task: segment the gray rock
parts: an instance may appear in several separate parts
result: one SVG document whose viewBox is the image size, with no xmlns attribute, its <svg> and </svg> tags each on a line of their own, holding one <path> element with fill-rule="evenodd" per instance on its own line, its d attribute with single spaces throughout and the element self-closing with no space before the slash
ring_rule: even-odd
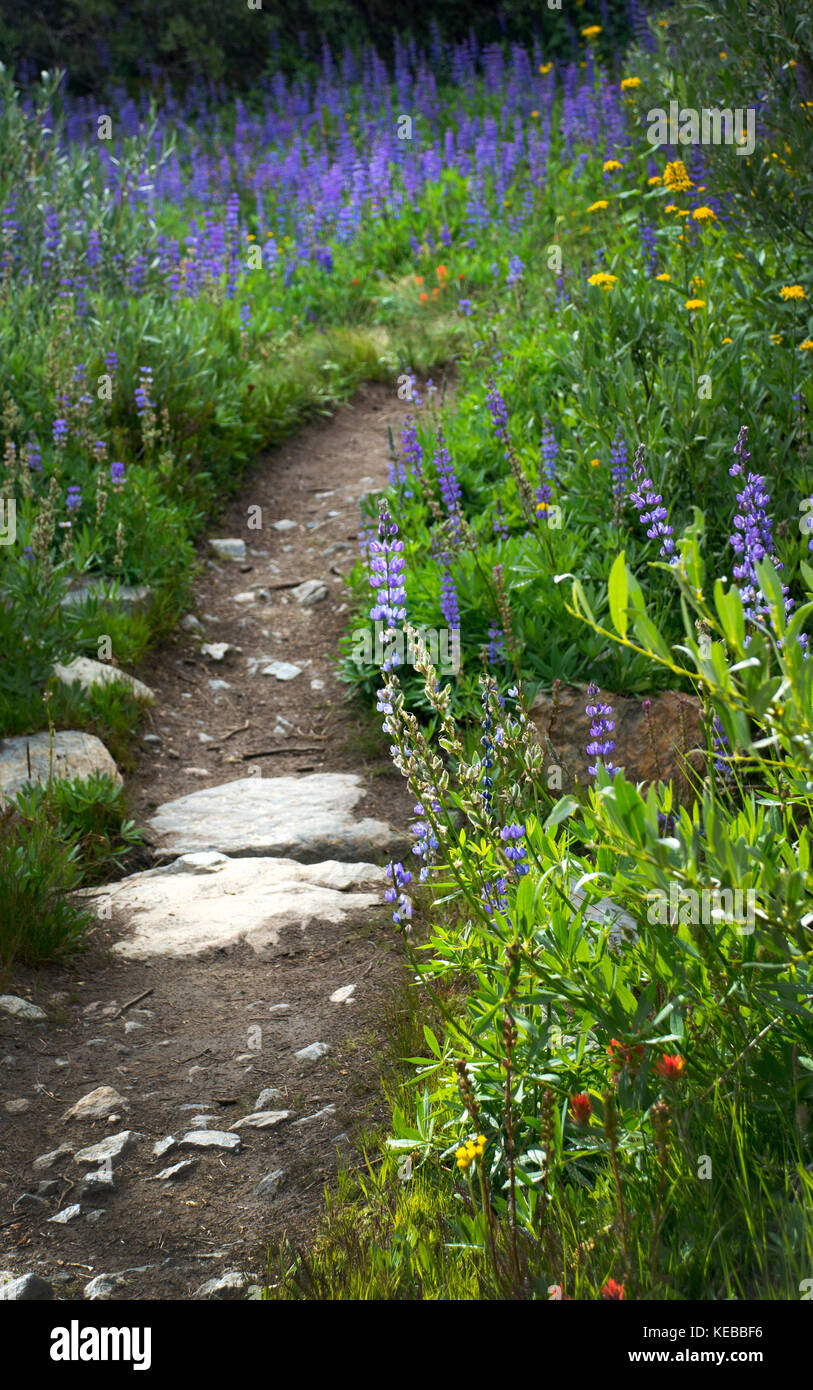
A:
<svg viewBox="0 0 813 1390">
<path fill-rule="evenodd" d="M 254 1195 L 260 1198 L 273 1200 L 284 1178 L 284 1170 L 278 1169 L 266 1175 L 257 1185 L 254 1189 Z"/>
<path fill-rule="evenodd" d="M 301 1061 L 309 1062 L 318 1060 L 329 1052 L 330 1048 L 327 1043 L 317 1041 L 310 1045 L 296 1052 L 296 1057 Z"/>
<path fill-rule="evenodd" d="M 92 1301 L 110 1299 L 117 1290 L 124 1285 L 125 1281 L 121 1275 L 104 1273 L 93 1277 L 84 1287 L 83 1292 L 85 1299 Z"/>
<path fill-rule="evenodd" d="M 25 1192 L 20 1195 L 13 1204 L 13 1209 L 15 1213 L 20 1212 L 41 1212 L 48 1209 L 48 1204 L 43 1196 Z"/>
<path fill-rule="evenodd" d="M 54 1299 L 54 1292 L 52 1286 L 38 1275 L 32 1274 L 26 1274 L 0 1285 L 0 1301 L 47 1301 Z"/>
<path fill-rule="evenodd" d="M 107 1118 L 113 1114 L 129 1108 L 129 1102 L 111 1086 L 101 1086 L 83 1096 L 62 1116 L 63 1121 L 77 1120 L 81 1121 Z"/>
<path fill-rule="evenodd" d="M 31 1102 L 25 1098 L 10 1100 L 4 1103 L 4 1107 L 7 1112 L 11 1114 L 22 1114 L 30 1108 Z"/>
<path fill-rule="evenodd" d="M 2 740 L 0 744 L 0 803 L 12 796 L 30 781 L 47 784 L 50 775 L 51 755 L 49 733 L 45 732 Z M 123 781 L 114 761 L 102 741 L 90 734 L 73 731 L 59 731 L 53 735 L 53 774 L 55 779 L 88 778 L 95 772 L 108 774 L 118 785 Z M 31 770 L 30 777 L 28 769 L 29 757 Z"/>
<path fill-rule="evenodd" d="M 38 1157 L 33 1161 L 32 1169 L 35 1174 L 50 1170 L 53 1167 L 62 1159 L 74 1153 L 74 1146 L 70 1144 L 66 1143 L 60 1146 L 56 1149 Z"/>
<path fill-rule="evenodd" d="M 350 1003 L 356 987 L 355 983 L 342 987 L 333 992 L 330 997 L 330 1002 L 337 1003 Z"/>
<path fill-rule="evenodd" d="M 146 611 L 152 601 L 152 590 L 146 585 L 129 586 L 120 584 L 116 587 L 116 580 L 97 576 L 84 576 L 71 587 L 61 601 L 61 606 L 68 608 L 84 607 L 91 599 L 96 599 L 100 606 L 118 609 L 129 614 Z"/>
<path fill-rule="evenodd" d="M 322 581 L 311 579 L 303 582 L 291 591 L 291 595 L 301 606 L 311 606 L 325 599 L 328 595 L 328 586 Z"/>
<path fill-rule="evenodd" d="M 57 1213 L 49 1219 L 50 1223 L 55 1224 L 67 1224 L 76 1218 L 80 1213 L 81 1208 L 79 1203 L 74 1203 Z"/>
<path fill-rule="evenodd" d="M 105 895 L 128 919 L 127 935 L 115 943 L 113 951 L 130 960 L 161 956 L 184 957 L 246 941 L 259 953 L 277 947 L 285 931 L 300 935 L 311 922 L 341 924 L 349 914 L 380 907 L 380 892 L 346 891 L 367 884 L 377 886 L 385 880 L 384 870 L 370 864 L 327 862 L 307 866 L 288 859 L 244 857 L 232 859 L 209 851 L 187 853 L 163 867 L 136 874 L 92 892 Z M 191 831 L 202 829 L 187 819 Z M 216 834 L 217 824 L 213 817 L 211 829 Z M 255 789 L 262 785 L 258 780 L 251 781 Z M 195 794 L 185 800 L 196 801 Z"/>
<path fill-rule="evenodd" d="M 241 591 L 236 594 L 232 595 L 232 602 L 239 604 L 253 604 L 256 600 L 256 595 L 254 591 Z"/>
<path fill-rule="evenodd" d="M 0 1012 L 26 1021 L 37 1022 L 47 1020 L 47 1015 L 42 1009 L 26 1000 L 14 995 L 1 995 L 0 1000 Z"/>
<path fill-rule="evenodd" d="M 208 679 L 208 685 L 213 692 L 227 690 L 232 688 L 229 682 L 219 679 Z"/>
<path fill-rule="evenodd" d="M 302 668 L 288 662 L 274 660 L 262 669 L 261 675 L 272 676 L 281 681 L 287 682 L 293 679 L 301 673 Z"/>
<path fill-rule="evenodd" d="M 203 1131 L 189 1131 L 179 1142 L 179 1148 L 206 1149 L 211 1149 L 227 1151 L 237 1151 L 243 1146 L 239 1135 L 233 1133 L 213 1130 L 205 1130 Z"/>
<path fill-rule="evenodd" d="M 248 1128 L 257 1129 L 265 1129 L 270 1128 L 289 1118 L 290 1113 L 287 1109 L 280 1111 L 264 1111 L 254 1112 L 239 1120 L 230 1127 L 230 1131 Z"/>
<path fill-rule="evenodd" d="M 335 1116 L 336 1110 L 335 1104 L 332 1103 L 312 1114 L 304 1117 L 299 1120 L 294 1122 L 296 1126 L 309 1124 L 327 1118 Z"/>
<path fill-rule="evenodd" d="M 208 1130 L 216 1127 L 220 1123 L 220 1119 L 219 1115 L 211 1115 L 203 1113 L 189 1117 L 188 1123 L 191 1129 L 198 1130 Z"/>
<path fill-rule="evenodd" d="M 154 1176 L 154 1181 L 172 1181 L 189 1175 L 197 1166 L 198 1161 L 195 1157 L 190 1159 L 182 1160 L 162 1170 Z"/>
<path fill-rule="evenodd" d="M 255 1112 L 262 1111 L 268 1108 L 271 1102 L 281 1097 L 281 1091 L 276 1088 L 264 1088 L 258 1097 L 254 1107 Z"/>
<path fill-rule="evenodd" d="M 307 862 L 368 855 L 385 855 L 406 847 L 407 838 L 382 821 L 358 817 L 355 809 L 366 791 L 361 777 L 353 773 L 317 773 L 297 777 L 245 778 L 208 788 L 161 805 L 147 823 L 159 838 L 159 853 L 175 856 L 201 850 L 219 851 L 225 854 L 289 856 Z"/>
<path fill-rule="evenodd" d="M 112 1171 L 102 1168 L 87 1175 L 76 1192 L 76 1196 L 80 1200 L 86 1197 L 93 1197 L 97 1199 L 107 1193 L 113 1193 L 115 1189 L 115 1181 Z"/>
<path fill-rule="evenodd" d="M 109 1137 L 93 1145 L 80 1150 L 74 1155 L 74 1161 L 78 1164 L 85 1166 L 101 1165 L 107 1161 L 122 1157 L 126 1153 L 130 1151 L 144 1135 L 136 1131 L 126 1130 Z"/>
<path fill-rule="evenodd" d="M 177 1142 L 173 1136 L 168 1136 L 156 1142 L 153 1148 L 152 1152 L 155 1157 L 162 1157 L 167 1153 L 177 1146 Z"/>
<path fill-rule="evenodd" d="M 217 558 L 228 560 L 242 561 L 246 559 L 246 542 L 239 538 L 210 538 L 208 544 L 210 549 Z"/>
<path fill-rule="evenodd" d="M 95 1209 L 88 1212 L 85 1219 L 90 1224 L 96 1224 L 105 1217 L 106 1213 L 103 1209 Z"/>
<path fill-rule="evenodd" d="M 229 1271 L 220 1277 L 211 1279 L 202 1285 L 193 1293 L 192 1298 L 196 1300 L 206 1300 L 210 1299 L 223 1300 L 242 1299 L 250 1281 L 247 1277 L 238 1271 Z"/>
<path fill-rule="evenodd" d="M 182 618 L 179 625 L 182 630 L 189 633 L 201 633 L 205 630 L 199 619 L 193 613 L 187 613 Z"/>
<path fill-rule="evenodd" d="M 68 687 L 77 681 L 83 691 L 113 684 L 124 685 L 140 702 L 149 704 L 154 703 L 156 698 L 154 691 L 141 681 L 118 668 L 90 658 L 78 657 L 66 664 L 56 663 L 53 668 L 53 673 L 62 684 Z"/>
<path fill-rule="evenodd" d="M 297 529 L 297 522 L 290 519 L 282 519 L 270 524 L 278 532 L 285 532 Z"/>
</svg>

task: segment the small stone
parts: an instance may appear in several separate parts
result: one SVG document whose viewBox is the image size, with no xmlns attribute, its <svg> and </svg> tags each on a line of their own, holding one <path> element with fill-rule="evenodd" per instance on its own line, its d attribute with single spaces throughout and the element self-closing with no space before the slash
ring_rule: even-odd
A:
<svg viewBox="0 0 813 1390">
<path fill-rule="evenodd" d="M 291 590 L 291 595 L 301 606 L 310 606 L 324 600 L 328 594 L 328 587 L 324 582 L 310 578 Z"/>
<path fill-rule="evenodd" d="M 191 633 L 202 633 L 204 630 L 203 626 L 197 617 L 191 613 L 186 613 L 180 621 L 180 626 L 182 630 Z"/>
<path fill-rule="evenodd" d="M 55 1067 L 62 1069 L 70 1067 L 71 1064 L 70 1059 L 62 1058 L 55 1058 L 54 1063 Z"/>
<path fill-rule="evenodd" d="M 74 1149 L 72 1145 L 65 1143 L 56 1149 L 38 1157 L 33 1161 L 32 1170 L 35 1174 L 50 1170 L 63 1158 L 74 1153 Z"/>
<path fill-rule="evenodd" d="M 211 776 L 210 769 L 194 766 L 190 767 L 187 767 L 182 770 L 184 774 L 196 777 L 205 778 Z"/>
<path fill-rule="evenodd" d="M 192 1129 L 199 1130 L 208 1130 L 218 1125 L 220 1121 L 220 1117 L 216 1115 L 197 1114 L 189 1118 L 188 1123 Z"/>
<path fill-rule="evenodd" d="M 297 522 L 290 519 L 282 519 L 270 524 L 277 532 L 285 532 L 297 529 Z"/>
<path fill-rule="evenodd" d="M 52 1286 L 38 1275 L 32 1274 L 27 1274 L 0 1285 L 0 1301 L 45 1301 L 54 1299 L 54 1292 Z"/>
<path fill-rule="evenodd" d="M 23 1113 L 30 1108 L 31 1103 L 28 1099 L 22 1098 L 6 1101 L 4 1107 L 7 1112 L 11 1114 L 19 1114 Z"/>
<path fill-rule="evenodd" d="M 269 1199 L 273 1199 L 284 1177 L 284 1170 L 280 1169 L 267 1174 L 258 1184 L 254 1190 L 254 1195 L 261 1198 Z"/>
<path fill-rule="evenodd" d="M 77 1101 L 62 1117 L 63 1122 L 74 1120 L 93 1120 L 107 1118 L 113 1114 L 129 1108 L 129 1103 L 111 1086 L 102 1086 L 88 1093 Z"/>
<path fill-rule="evenodd" d="M 230 1127 L 231 1131 L 247 1128 L 258 1129 L 264 1129 L 272 1127 L 289 1118 L 290 1113 L 287 1109 L 280 1111 L 258 1111 L 242 1118 Z"/>
<path fill-rule="evenodd" d="M 280 1090 L 276 1088 L 267 1088 L 262 1090 L 254 1107 L 255 1112 L 265 1110 L 273 1100 L 280 1098 L 281 1094 Z"/>
<path fill-rule="evenodd" d="M 135 1031 L 144 1028 L 145 1024 L 134 1020 L 129 1020 L 125 1022 L 125 1033 L 127 1034 Z"/>
<path fill-rule="evenodd" d="M 211 1279 L 202 1285 L 193 1293 L 192 1298 L 198 1300 L 212 1299 L 225 1300 L 242 1299 L 245 1290 L 249 1282 L 248 1278 L 238 1271 L 229 1271 L 220 1277 Z"/>
<path fill-rule="evenodd" d="M 196 1168 L 198 1161 L 195 1157 L 190 1159 L 182 1160 L 162 1170 L 154 1176 L 154 1181 L 171 1181 L 187 1176 Z"/>
<path fill-rule="evenodd" d="M 87 1196 L 93 1196 L 97 1199 L 105 1193 L 111 1193 L 115 1191 L 115 1182 L 113 1173 L 105 1168 L 101 1168 L 96 1172 L 89 1173 L 77 1190 L 76 1195 L 80 1200 Z"/>
<path fill-rule="evenodd" d="M 218 558 L 239 561 L 246 561 L 246 546 L 245 541 L 239 538 L 219 538 L 208 540 L 209 548 Z"/>
<path fill-rule="evenodd" d="M 37 1184 L 37 1195 L 45 1198 L 57 1195 L 60 1191 L 61 1187 L 61 1183 L 56 1180 L 43 1180 Z"/>
<path fill-rule="evenodd" d="M 209 743 L 215 741 L 213 737 L 207 733 L 202 731 L 198 731 L 197 735 L 199 742 L 204 743 Z"/>
<path fill-rule="evenodd" d="M 125 1130 L 117 1134 L 110 1136 L 98 1143 L 78 1151 L 74 1156 L 74 1161 L 80 1165 L 91 1166 L 104 1163 L 109 1159 L 121 1157 L 133 1147 L 144 1136 L 136 1131 Z"/>
<path fill-rule="evenodd" d="M 328 1044 L 318 1041 L 296 1052 L 295 1057 L 301 1061 L 316 1061 L 328 1053 L 330 1049 Z"/>
<path fill-rule="evenodd" d="M 202 1131 L 189 1131 L 179 1142 L 179 1147 L 183 1148 L 204 1149 L 215 1149 L 237 1151 L 242 1147 L 240 1136 L 233 1133 L 214 1130 L 206 1130 Z"/>
<path fill-rule="evenodd" d="M 356 987 L 355 983 L 337 989 L 330 997 L 330 1002 L 339 1003 L 350 1002 Z"/>
<path fill-rule="evenodd" d="M 311 689 L 316 691 L 323 690 L 325 686 L 325 682 L 322 679 L 315 678 L 310 681 Z"/>
<path fill-rule="evenodd" d="M 104 1273 L 94 1277 L 84 1287 L 83 1292 L 85 1299 L 92 1301 L 108 1299 L 113 1295 L 117 1288 L 121 1287 L 125 1282 L 122 1276 L 115 1274 L 108 1274 Z"/>
<path fill-rule="evenodd" d="M 229 682 L 219 679 L 209 679 L 208 684 L 210 689 L 215 692 L 220 691 L 227 690 L 232 688 Z"/>
<path fill-rule="evenodd" d="M 232 596 L 232 602 L 240 604 L 248 604 L 253 603 L 257 600 L 254 591 L 242 591 Z"/>
<path fill-rule="evenodd" d="M 106 1214 L 104 1209 L 94 1209 L 86 1214 L 86 1221 L 90 1224 L 97 1224 Z"/>
<path fill-rule="evenodd" d="M 79 1203 L 74 1203 L 54 1215 L 53 1217 L 49 1218 L 49 1222 L 53 1224 L 66 1224 L 75 1219 L 80 1213 L 81 1208 Z"/>
<path fill-rule="evenodd" d="M 270 1006 L 268 1012 L 273 1015 L 279 1013 L 290 1012 L 290 1006 L 286 1003 L 281 1003 Z"/>
<path fill-rule="evenodd" d="M 261 674 L 265 676 L 272 676 L 281 681 L 290 681 L 300 674 L 302 669 L 294 664 L 282 661 L 273 661 L 263 668 Z"/>
<path fill-rule="evenodd" d="M 238 650 L 234 645 L 227 642 L 219 642 L 217 643 L 204 643 L 201 647 L 201 653 L 216 662 L 222 662 L 227 655 L 232 652 Z"/>
<path fill-rule="evenodd" d="M 160 735 L 152 733 L 143 735 L 142 742 L 151 745 L 159 745 L 163 743 L 163 739 Z"/>
<path fill-rule="evenodd" d="M 173 1136 L 168 1136 L 155 1143 L 152 1152 L 155 1157 L 161 1157 L 176 1147 L 177 1142 Z"/>
<path fill-rule="evenodd" d="M 46 1013 L 40 1008 L 26 1000 L 14 995 L 1 995 L 0 1000 L 0 1011 L 17 1018 L 27 1021 L 44 1021 L 47 1017 Z"/>
<path fill-rule="evenodd" d="M 13 1209 L 15 1213 L 20 1212 L 34 1212 L 47 1210 L 48 1204 L 43 1196 L 25 1192 L 21 1194 L 13 1204 Z"/>
<path fill-rule="evenodd" d="M 336 1109 L 335 1104 L 331 1103 L 318 1111 L 295 1122 L 295 1125 L 302 1125 L 307 1124 L 324 1119 L 335 1115 Z"/>
</svg>

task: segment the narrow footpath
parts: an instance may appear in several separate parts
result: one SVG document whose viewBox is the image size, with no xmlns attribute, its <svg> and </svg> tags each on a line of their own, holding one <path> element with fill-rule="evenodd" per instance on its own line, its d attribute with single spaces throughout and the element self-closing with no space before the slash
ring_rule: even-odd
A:
<svg viewBox="0 0 813 1390">
<path fill-rule="evenodd" d="M 375 720 L 346 701 L 335 663 L 346 610 L 342 578 L 358 555 L 358 500 L 387 483 L 387 425 L 396 433 L 407 410 L 390 388 L 368 386 L 330 420 L 311 425 L 257 464 L 240 495 L 229 501 L 211 539 L 245 544 L 209 546 L 194 605 L 172 643 L 153 653 L 137 674 L 157 695 L 139 732 L 135 772 L 127 779 L 131 806 L 149 836 L 144 870 L 96 891 L 99 920 L 86 951 L 70 966 L 16 974 L 7 988 L 43 1010 L 39 1021 L 0 1015 L 0 1277 L 36 1275 L 60 1298 L 163 1299 L 257 1297 L 266 1276 L 266 1251 L 285 1238 L 305 1248 L 316 1231 L 325 1189 L 340 1162 L 360 1163 L 353 1140 L 383 1114 L 378 1072 L 406 975 L 383 897 L 386 860 L 407 854 L 410 795 L 382 753 Z"/>
</svg>

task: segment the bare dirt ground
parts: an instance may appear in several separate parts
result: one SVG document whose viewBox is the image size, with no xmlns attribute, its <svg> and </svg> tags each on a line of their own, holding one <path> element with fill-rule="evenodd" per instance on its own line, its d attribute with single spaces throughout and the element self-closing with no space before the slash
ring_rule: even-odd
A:
<svg viewBox="0 0 813 1390">
<path fill-rule="evenodd" d="M 0 1270 L 41 1275 L 53 1284 L 58 1297 L 77 1298 L 94 1275 L 122 1273 L 114 1299 L 186 1299 L 205 1281 L 237 1269 L 255 1282 L 265 1277 L 267 1249 L 287 1237 L 303 1247 L 311 1240 L 340 1156 L 354 1164 L 353 1139 L 381 1114 L 379 1066 L 404 982 L 403 960 L 384 905 L 359 920 L 287 932 L 274 950 L 258 956 L 247 944 L 199 957 L 126 962 L 110 951 L 127 926 L 115 920 L 98 925 L 86 952 L 70 966 L 17 974 L 6 988 L 44 1007 L 49 1021 L 34 1025 L 0 1015 Z M 382 755 L 374 720 L 346 700 L 333 666 L 344 619 L 342 575 L 357 558 L 358 497 L 387 481 L 387 424 L 396 432 L 406 411 L 391 390 L 370 386 L 331 419 L 310 426 L 258 464 L 211 534 L 246 540 L 246 562 L 203 567 L 194 606 L 207 642 L 227 642 L 243 650 L 218 663 L 200 654 L 200 639 L 181 631 L 136 673 L 156 691 L 156 703 L 139 733 L 136 766 L 128 781 L 131 806 L 141 822 L 162 802 L 260 770 L 263 777 L 346 770 L 363 774 L 367 791 L 357 815 L 378 816 L 405 831 L 412 807 L 405 786 Z M 189 1175 L 170 1183 L 153 1180 L 159 1170 L 191 1155 L 176 1149 L 161 1158 L 151 1154 L 154 1141 L 186 1132 L 195 1113 L 217 1118 L 209 1127 L 227 1130 L 271 1086 L 281 1093 L 271 1107 L 289 1109 L 293 1119 L 267 1130 L 243 1130 L 241 1152 L 203 1152 Z M 65 1143 L 81 1148 L 128 1127 L 145 1136 L 115 1167 L 115 1192 L 80 1199 L 80 1214 L 64 1225 L 49 1220 L 74 1202 L 83 1175 L 68 1153 L 46 1172 L 33 1173 L 33 1160 Z M 128 1104 L 118 1121 L 64 1122 L 68 1106 L 98 1086 L 113 1086 Z M 289 683 L 247 672 L 246 658 L 255 654 L 293 662 L 303 673 Z M 327 599 L 305 608 L 290 597 L 291 586 L 308 579 L 323 580 L 329 589 Z M 331 1048 L 318 1062 L 300 1062 L 293 1054 L 318 1039 Z M 254 1194 L 260 1179 L 283 1170 L 274 1196 Z M 262 588 L 271 595 L 250 605 L 233 601 L 235 593 Z M 331 992 L 355 982 L 352 1004 L 330 1002 Z M 249 508 L 262 507 L 262 530 L 248 527 Z M 256 1025 L 263 1029 L 260 1049 L 250 1042 Z M 294 520 L 296 529 L 273 529 L 278 520 Z M 228 681 L 229 689 L 212 691 L 210 679 Z"/>
</svg>

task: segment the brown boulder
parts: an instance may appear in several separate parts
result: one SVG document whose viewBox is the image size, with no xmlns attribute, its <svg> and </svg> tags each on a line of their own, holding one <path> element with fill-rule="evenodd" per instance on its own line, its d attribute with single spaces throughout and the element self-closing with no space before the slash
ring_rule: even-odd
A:
<svg viewBox="0 0 813 1390">
<path fill-rule="evenodd" d="M 600 689 L 597 700 L 612 706 L 615 727 L 611 735 L 615 742 L 615 750 L 608 759 L 618 768 L 623 768 L 627 780 L 640 783 L 673 781 L 675 791 L 681 801 L 692 797 L 692 787 L 684 771 L 687 761 L 696 774 L 703 775 L 706 741 L 700 717 L 701 705 L 697 697 L 669 691 L 647 697 L 649 704 L 648 713 L 643 699 L 625 697 Z M 586 746 L 590 741 L 591 718 L 585 714 L 585 705 L 591 703 L 584 687 L 565 686 L 560 688 L 555 699 L 551 694 L 538 694 L 531 707 L 530 715 L 541 743 L 550 749 L 554 759 L 562 768 L 562 790 L 572 790 L 575 782 L 585 786 L 591 782 L 587 767 L 596 760 L 586 754 Z"/>
</svg>

